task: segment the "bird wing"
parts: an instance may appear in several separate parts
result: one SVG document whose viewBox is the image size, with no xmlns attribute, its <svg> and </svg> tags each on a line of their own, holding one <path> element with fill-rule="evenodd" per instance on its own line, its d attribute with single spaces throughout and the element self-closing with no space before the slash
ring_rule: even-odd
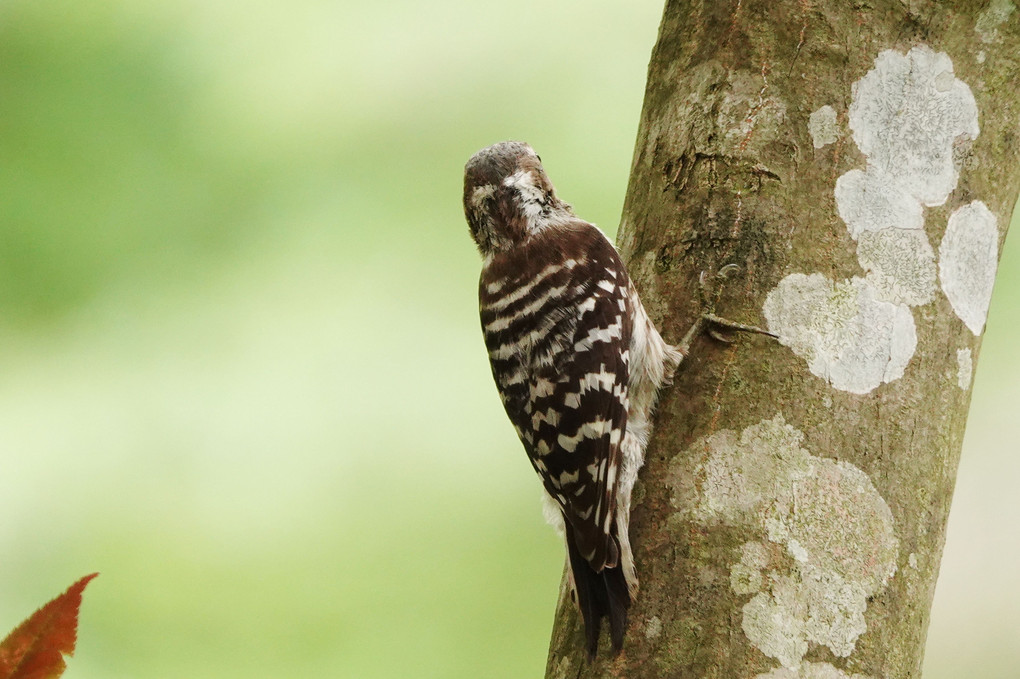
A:
<svg viewBox="0 0 1020 679">
<path fill-rule="evenodd" d="M 521 265 L 511 277 L 483 276 L 481 295 L 482 321 L 494 376 L 507 412 L 550 496 L 559 504 L 579 552 L 595 572 L 618 562 L 618 547 L 611 536 L 621 455 L 620 446 L 627 424 L 630 328 L 628 280 L 623 264 L 609 241 L 594 227 L 585 223 L 549 236 L 557 240 L 520 252 Z"/>
</svg>

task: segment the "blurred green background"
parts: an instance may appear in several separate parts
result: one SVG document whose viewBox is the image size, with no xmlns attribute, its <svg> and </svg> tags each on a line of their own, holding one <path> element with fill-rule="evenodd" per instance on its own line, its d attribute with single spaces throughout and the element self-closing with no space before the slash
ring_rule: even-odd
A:
<svg viewBox="0 0 1020 679">
<path fill-rule="evenodd" d="M 186 0 L 3 0 L 0 13 L 0 624 L 0 635 L 84 573 L 102 571 L 85 595 L 79 650 L 66 676 L 79 678 L 332 676 L 341 677 L 536 677 L 542 674 L 563 550 L 540 517 L 538 485 L 495 396 L 477 326 L 475 285 L 479 264 L 459 206 L 463 162 L 478 148 L 503 138 L 524 138 L 540 149 L 563 197 L 611 233 L 619 219 L 661 0 L 487 3 L 464 0 L 366 2 Z M 1004 254 L 984 348 L 930 636 L 925 677 L 1015 677 L 1020 662 L 1019 503 L 1020 378 L 1018 292 L 1020 238 Z"/>
</svg>

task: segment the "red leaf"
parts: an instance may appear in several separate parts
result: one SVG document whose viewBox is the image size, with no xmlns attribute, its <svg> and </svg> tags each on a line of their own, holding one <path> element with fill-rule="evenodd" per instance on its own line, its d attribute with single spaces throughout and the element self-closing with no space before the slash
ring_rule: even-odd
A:
<svg viewBox="0 0 1020 679">
<path fill-rule="evenodd" d="M 0 645 L 0 679 L 54 679 L 62 674 L 66 666 L 62 654 L 72 655 L 75 648 L 78 614 L 84 588 L 99 573 L 94 573 L 80 579 L 65 592 L 42 607 L 10 633 Z"/>
</svg>

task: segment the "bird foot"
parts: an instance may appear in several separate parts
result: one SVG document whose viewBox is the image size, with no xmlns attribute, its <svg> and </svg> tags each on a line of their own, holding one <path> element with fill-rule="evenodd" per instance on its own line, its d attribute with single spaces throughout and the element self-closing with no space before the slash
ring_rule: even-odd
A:
<svg viewBox="0 0 1020 679">
<path fill-rule="evenodd" d="M 690 351 L 690 347 L 695 337 L 703 331 L 716 340 L 728 344 L 733 343 L 734 339 L 731 334 L 737 332 L 745 332 L 764 335 L 777 339 L 778 335 L 762 328 L 732 321 L 719 316 L 714 313 L 715 304 L 719 296 L 718 289 L 713 293 L 709 290 L 708 275 L 703 270 L 699 277 L 699 290 L 703 307 L 707 310 L 698 318 L 676 348 L 686 357 Z M 733 263 L 723 266 L 713 277 L 720 280 L 728 279 L 730 275 L 740 271 L 741 267 Z"/>
</svg>

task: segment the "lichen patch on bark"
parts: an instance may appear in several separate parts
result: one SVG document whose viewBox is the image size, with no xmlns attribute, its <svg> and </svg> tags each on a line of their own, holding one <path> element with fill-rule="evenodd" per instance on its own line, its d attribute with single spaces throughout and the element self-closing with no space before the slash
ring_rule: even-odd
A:
<svg viewBox="0 0 1020 679">
<path fill-rule="evenodd" d="M 979 15 L 975 24 L 975 29 L 983 43 L 994 43 L 998 37 L 998 27 L 1008 20 L 1015 8 L 1011 0 L 991 0 L 985 10 Z"/>
<path fill-rule="evenodd" d="M 811 373 L 826 380 L 836 389 L 864 395 L 881 384 L 900 378 L 916 347 L 916 328 L 908 307 L 881 299 L 881 291 L 870 280 L 858 277 L 839 283 L 834 283 L 821 274 L 798 274 L 787 275 L 767 296 L 763 310 L 769 329 L 778 334 L 780 342 L 806 360 Z M 896 282 L 880 282 L 892 290 Z"/>
<path fill-rule="evenodd" d="M 839 216 L 846 224 L 852 238 L 857 239 L 864 232 L 891 229 L 924 229 L 923 204 L 898 185 L 892 175 L 874 166 L 869 166 L 866 170 L 852 169 L 838 178 L 835 187 L 835 197 Z"/>
<path fill-rule="evenodd" d="M 549 674 L 549 679 L 567 679 L 575 674 L 571 670 L 571 661 L 569 656 L 562 656 L 559 661 Z"/>
<path fill-rule="evenodd" d="M 771 330 L 780 335 L 780 341 L 808 361 L 809 370 L 840 390 L 863 394 L 902 376 L 916 348 L 916 330 L 910 308 L 934 301 L 937 279 L 935 254 L 924 228 L 926 206 L 942 205 L 958 184 L 957 151 L 966 148 L 979 132 L 976 103 L 968 85 L 955 77 L 950 57 L 921 45 L 904 55 L 889 49 L 878 54 L 872 69 L 852 86 L 852 100 L 848 113 L 854 140 L 867 160 L 865 169 L 851 169 L 836 180 L 834 194 L 837 210 L 857 246 L 858 262 L 867 275 L 836 283 L 818 274 L 793 274 L 784 278 L 768 296 L 763 310 Z M 977 335 L 983 325 L 995 272 L 996 250 L 986 246 L 997 235 L 994 218 L 986 208 L 979 216 L 976 208 L 957 217 L 958 228 L 940 249 L 943 288 L 957 313 Z M 814 139 L 816 122 L 813 113 L 808 125 Z"/>
<path fill-rule="evenodd" d="M 848 657 L 867 628 L 865 614 L 869 598 L 883 591 L 896 569 L 898 546 L 891 511 L 866 474 L 852 465 L 815 456 L 802 447 L 804 434 L 778 416 L 737 432 L 725 429 L 701 439 L 679 457 L 701 456 L 702 462 L 696 467 L 697 488 L 681 483 L 674 486 L 674 505 L 686 509 L 693 519 L 705 526 L 720 524 L 754 529 L 761 539 L 745 542 L 735 554 L 728 582 L 737 596 L 752 596 L 742 607 L 742 629 L 752 645 L 787 668 L 797 668 L 812 645 L 827 646 L 836 657 Z"/>
<path fill-rule="evenodd" d="M 768 546 L 760 542 L 746 542 L 740 547 L 741 559 L 731 567 L 730 578 L 731 589 L 737 594 L 746 595 L 755 594 L 762 590 L 763 582 L 762 571 L 766 569 L 771 560 Z"/>
<path fill-rule="evenodd" d="M 652 616 L 646 624 L 644 632 L 646 638 L 650 640 L 658 638 L 662 633 L 662 624 L 661 619 L 657 616 Z"/>
<path fill-rule="evenodd" d="M 942 288 L 957 315 L 975 335 L 980 335 L 984 327 L 997 269 L 998 255 L 998 233 L 996 217 L 982 201 L 974 201 L 955 210 L 950 217 L 939 251 L 939 272 Z"/>
<path fill-rule="evenodd" d="M 970 348 L 957 349 L 957 359 L 958 365 L 957 382 L 959 387 L 965 390 L 969 388 L 972 380 L 973 364 L 972 353 Z"/>
<path fill-rule="evenodd" d="M 960 136 L 977 138 L 979 131 L 977 106 L 970 88 L 955 76 L 951 59 L 944 53 L 938 53 L 921 44 L 904 55 L 893 50 L 885 50 L 876 57 L 874 68 L 852 87 L 853 98 L 849 111 L 849 123 L 856 144 L 871 164 L 894 175 L 906 191 L 926 205 L 933 206 L 943 204 L 956 185 L 959 175 L 953 159 L 954 144 Z"/>
<path fill-rule="evenodd" d="M 857 674 L 848 674 L 828 663 L 821 663 L 803 662 L 796 668 L 778 668 L 767 673 L 759 674 L 754 679 L 873 679 L 867 675 Z"/>
<path fill-rule="evenodd" d="M 786 120 L 786 104 L 769 91 L 767 73 L 764 68 L 760 74 L 742 70 L 731 71 L 728 78 L 729 89 L 720 106 L 718 116 L 718 128 L 725 131 L 723 146 L 735 155 L 746 155 L 749 149 L 756 149 L 781 137 Z"/>
<path fill-rule="evenodd" d="M 835 142 L 839 137 L 839 130 L 837 124 L 837 113 L 830 105 L 824 105 L 809 115 L 809 131 L 811 135 L 814 148 L 818 149 Z"/>
<path fill-rule="evenodd" d="M 936 271 L 935 254 L 925 233 L 919 230 L 885 229 L 883 230 L 862 232 L 858 241 L 857 254 L 860 265 L 867 273 L 866 279 L 876 288 L 878 298 L 889 302 L 910 306 L 925 305 L 934 299 L 936 288 Z"/>
</svg>

